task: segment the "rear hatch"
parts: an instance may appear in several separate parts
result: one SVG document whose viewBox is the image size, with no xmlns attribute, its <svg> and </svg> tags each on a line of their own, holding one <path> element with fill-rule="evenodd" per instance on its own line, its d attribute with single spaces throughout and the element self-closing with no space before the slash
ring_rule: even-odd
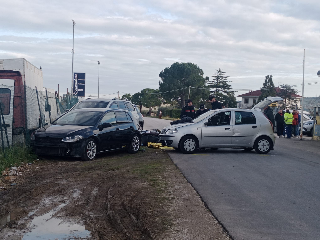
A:
<svg viewBox="0 0 320 240">
<path fill-rule="evenodd" d="M 262 111 L 269 105 L 273 103 L 279 102 L 284 100 L 280 97 L 268 97 L 266 98 L 262 101 L 255 105 L 252 109 L 260 109 Z"/>
</svg>

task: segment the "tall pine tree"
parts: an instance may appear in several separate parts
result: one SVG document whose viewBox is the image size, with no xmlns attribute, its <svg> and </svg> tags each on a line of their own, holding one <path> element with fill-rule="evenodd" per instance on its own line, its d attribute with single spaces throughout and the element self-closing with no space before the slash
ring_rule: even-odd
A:
<svg viewBox="0 0 320 240">
<path fill-rule="evenodd" d="M 258 101 L 259 102 L 263 100 L 267 97 L 272 97 L 276 96 L 276 92 L 274 84 L 272 79 L 272 75 L 267 75 L 265 78 L 265 82 L 263 83 L 263 87 L 261 89 L 262 94 L 259 96 Z"/>
<path fill-rule="evenodd" d="M 207 81 L 207 85 L 210 87 L 211 91 L 210 91 L 216 98 L 219 102 L 221 102 L 224 107 L 236 107 L 237 103 L 236 104 L 236 99 L 234 95 L 234 91 L 230 90 L 232 89 L 228 79 L 229 76 L 225 76 L 226 71 L 225 73 L 219 68 L 216 75 L 212 76 L 214 78 L 211 80 Z"/>
</svg>

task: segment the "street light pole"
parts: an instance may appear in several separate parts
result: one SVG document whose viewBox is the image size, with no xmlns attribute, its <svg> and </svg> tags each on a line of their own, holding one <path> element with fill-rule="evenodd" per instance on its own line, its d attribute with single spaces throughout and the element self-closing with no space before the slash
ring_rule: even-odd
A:
<svg viewBox="0 0 320 240">
<path fill-rule="evenodd" d="M 75 24 L 76 24 L 74 20 L 72 20 L 73 24 L 73 41 L 72 56 L 72 74 L 71 89 L 71 95 L 73 95 L 73 91 L 74 77 L 73 63 L 74 61 L 74 28 Z"/>
<path fill-rule="evenodd" d="M 98 61 L 98 99 L 99 97 L 99 69 L 100 61 Z"/>
<path fill-rule="evenodd" d="M 300 136 L 300 140 L 302 140 L 303 134 L 303 113 L 304 109 L 303 105 L 304 99 L 304 76 L 305 60 L 305 48 L 304 50 L 303 65 L 303 77 L 302 90 L 302 94 L 301 109 L 301 121 Z"/>
</svg>

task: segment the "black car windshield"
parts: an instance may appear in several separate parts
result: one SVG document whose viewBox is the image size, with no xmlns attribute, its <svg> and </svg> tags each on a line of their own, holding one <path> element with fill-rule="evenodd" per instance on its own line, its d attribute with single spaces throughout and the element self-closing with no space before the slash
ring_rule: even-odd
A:
<svg viewBox="0 0 320 240">
<path fill-rule="evenodd" d="M 71 125 L 90 126 L 94 126 L 100 119 L 104 112 L 86 111 L 71 111 L 63 116 L 53 123 L 53 125 Z"/>
<path fill-rule="evenodd" d="M 82 101 L 84 102 L 80 102 L 75 108 L 75 109 L 90 108 L 106 108 L 108 106 L 109 102 L 110 101 Z"/>
</svg>

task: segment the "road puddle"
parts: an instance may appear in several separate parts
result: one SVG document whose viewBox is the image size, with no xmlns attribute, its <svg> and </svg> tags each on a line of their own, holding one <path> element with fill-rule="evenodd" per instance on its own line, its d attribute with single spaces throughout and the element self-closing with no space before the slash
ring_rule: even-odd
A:
<svg viewBox="0 0 320 240">
<path fill-rule="evenodd" d="M 84 239 L 88 238 L 89 239 L 91 235 L 90 231 L 86 230 L 84 226 L 77 224 L 69 222 L 64 221 L 61 219 L 52 216 L 56 213 L 67 204 L 62 204 L 62 205 L 41 216 L 35 217 L 32 221 L 29 226 L 30 232 L 26 233 L 22 238 L 23 240 L 46 239 Z"/>
</svg>

